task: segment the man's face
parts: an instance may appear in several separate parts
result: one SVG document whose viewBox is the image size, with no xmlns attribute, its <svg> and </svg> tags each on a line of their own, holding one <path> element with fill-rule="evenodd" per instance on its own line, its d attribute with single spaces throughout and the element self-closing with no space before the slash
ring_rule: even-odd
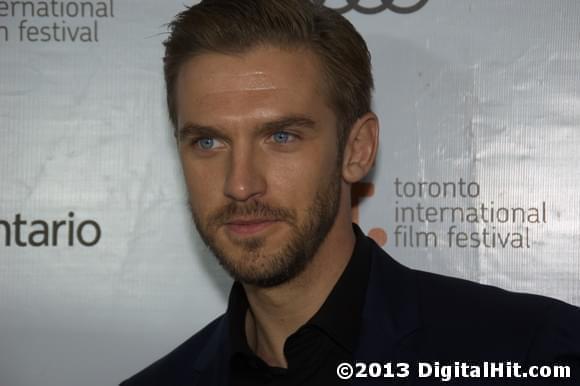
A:
<svg viewBox="0 0 580 386">
<path fill-rule="evenodd" d="M 279 285 L 293 278 L 303 271 L 334 223 L 338 211 L 341 186 L 341 171 L 338 159 L 336 120 L 323 95 L 319 65 L 316 57 L 307 50 L 283 50 L 272 47 L 258 47 L 240 55 L 203 54 L 186 62 L 181 70 L 177 86 L 179 152 L 190 197 L 192 213 L 200 235 L 226 269 L 238 281 L 263 287 Z"/>
</svg>

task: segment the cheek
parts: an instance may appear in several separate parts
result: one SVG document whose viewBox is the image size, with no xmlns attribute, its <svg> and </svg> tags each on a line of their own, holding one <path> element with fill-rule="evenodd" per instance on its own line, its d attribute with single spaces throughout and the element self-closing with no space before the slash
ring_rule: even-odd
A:
<svg viewBox="0 0 580 386">
<path fill-rule="evenodd" d="M 183 172 L 191 204 L 196 213 L 203 213 L 208 211 L 215 206 L 214 201 L 221 196 L 217 192 L 221 193 L 223 184 L 220 175 L 219 170 L 202 162 L 193 162 L 181 157 Z"/>
<path fill-rule="evenodd" d="M 270 191 L 275 199 L 282 205 L 295 205 L 299 207 L 308 207 L 312 204 L 312 200 L 319 190 L 329 183 L 331 178 L 334 178 L 336 167 L 336 152 L 331 148 L 323 148 L 316 146 L 306 152 L 302 152 L 292 157 L 280 157 L 271 159 L 268 168 L 268 179 Z"/>
</svg>

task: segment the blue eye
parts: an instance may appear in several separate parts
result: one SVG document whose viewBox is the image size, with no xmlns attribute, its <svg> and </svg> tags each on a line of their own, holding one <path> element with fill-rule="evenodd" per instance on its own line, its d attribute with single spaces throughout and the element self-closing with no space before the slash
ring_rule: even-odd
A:
<svg viewBox="0 0 580 386">
<path fill-rule="evenodd" d="M 276 132 L 272 137 L 275 142 L 280 144 L 287 143 L 291 138 L 291 134 L 281 131 L 280 132 Z"/>
<path fill-rule="evenodd" d="M 212 138 L 203 138 L 199 140 L 198 139 L 197 143 L 200 148 L 204 150 L 209 150 L 213 148 L 214 146 L 215 140 Z"/>
</svg>

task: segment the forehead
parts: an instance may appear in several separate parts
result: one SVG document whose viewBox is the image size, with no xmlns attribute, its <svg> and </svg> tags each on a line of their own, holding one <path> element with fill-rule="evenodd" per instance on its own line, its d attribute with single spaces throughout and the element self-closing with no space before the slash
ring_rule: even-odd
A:
<svg viewBox="0 0 580 386">
<path fill-rule="evenodd" d="M 177 84 L 177 93 L 178 115 L 182 118 L 189 115 L 218 110 L 223 115 L 228 108 L 241 109 L 240 103 L 247 107 L 252 103 L 264 106 L 286 104 L 288 108 L 303 109 L 314 103 L 325 103 L 321 90 L 322 78 L 318 57 L 307 49 L 285 49 L 269 46 L 261 46 L 240 54 L 203 53 L 185 62 L 180 71 Z"/>
</svg>

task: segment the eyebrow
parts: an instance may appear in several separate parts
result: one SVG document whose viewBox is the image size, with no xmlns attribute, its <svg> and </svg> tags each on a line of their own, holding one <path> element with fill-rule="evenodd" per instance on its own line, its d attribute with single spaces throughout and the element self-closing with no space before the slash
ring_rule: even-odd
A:
<svg viewBox="0 0 580 386">
<path fill-rule="evenodd" d="M 286 129 L 291 127 L 313 129 L 315 126 L 315 121 L 305 116 L 295 115 L 286 116 L 276 120 L 264 123 L 260 127 L 259 131 L 277 131 Z"/>
<path fill-rule="evenodd" d="M 258 132 L 273 131 L 281 131 L 291 127 L 313 129 L 316 125 L 315 121 L 307 116 L 297 115 L 288 115 L 275 120 L 264 123 L 258 126 Z M 222 131 L 216 127 L 202 125 L 190 122 L 187 122 L 178 130 L 178 138 L 180 142 L 183 141 L 189 137 L 196 136 L 219 137 L 223 136 Z"/>
<path fill-rule="evenodd" d="M 210 126 L 206 126 L 193 123 L 187 123 L 181 127 L 178 132 L 178 141 L 182 142 L 190 137 L 198 136 L 217 137 L 221 136 L 219 129 Z"/>
</svg>

